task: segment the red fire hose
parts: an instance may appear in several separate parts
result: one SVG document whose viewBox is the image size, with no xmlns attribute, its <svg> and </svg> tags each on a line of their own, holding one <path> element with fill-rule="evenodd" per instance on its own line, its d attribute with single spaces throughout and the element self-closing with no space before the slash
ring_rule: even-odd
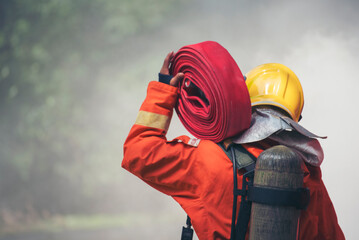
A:
<svg viewBox="0 0 359 240">
<path fill-rule="evenodd" d="M 179 99 L 176 107 L 176 111 L 182 123 L 189 132 L 194 136 L 200 139 L 206 139 L 218 142 L 235 135 L 246 129 L 250 126 L 251 116 L 251 105 L 249 95 L 242 73 L 234 60 L 226 49 L 216 42 L 208 41 L 201 43 L 185 46 L 180 49 L 176 54 L 172 63 L 171 70 L 172 76 L 180 72 L 184 73 L 184 78 L 179 87 Z"/>
</svg>

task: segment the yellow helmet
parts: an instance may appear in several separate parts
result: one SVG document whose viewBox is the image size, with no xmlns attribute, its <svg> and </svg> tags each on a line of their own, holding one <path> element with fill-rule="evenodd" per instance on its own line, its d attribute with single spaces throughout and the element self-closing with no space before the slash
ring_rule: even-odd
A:
<svg viewBox="0 0 359 240">
<path fill-rule="evenodd" d="M 294 121 L 299 122 L 304 103 L 303 90 L 299 80 L 292 70 L 282 64 L 274 63 L 268 63 L 256 67 L 246 74 L 246 82 L 249 92 L 252 106 L 269 105 L 278 107 L 288 113 Z"/>
</svg>

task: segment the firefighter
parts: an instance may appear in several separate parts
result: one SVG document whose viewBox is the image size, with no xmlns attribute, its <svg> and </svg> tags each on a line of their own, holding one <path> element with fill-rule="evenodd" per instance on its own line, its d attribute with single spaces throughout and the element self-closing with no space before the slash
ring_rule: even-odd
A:
<svg viewBox="0 0 359 240">
<path fill-rule="evenodd" d="M 187 136 L 181 136 L 169 141 L 165 138 L 178 95 L 177 85 L 183 78 L 184 74 L 180 73 L 168 80 L 169 72 L 168 68 L 174 52 L 170 52 L 166 57 L 160 72 L 160 82 L 150 82 L 147 91 L 147 96 L 141 107 L 137 118 L 124 144 L 124 155 L 122 167 L 126 169 L 159 191 L 170 196 L 178 202 L 191 219 L 192 224 L 199 239 L 230 239 L 231 233 L 233 197 L 233 164 L 226 151 L 233 145 L 240 146 L 254 159 L 265 149 L 278 144 L 277 139 L 270 139 L 266 136 L 260 141 L 254 142 L 244 136 L 252 137 L 253 124 L 243 137 L 238 136 L 234 139 L 230 139 L 218 144 L 209 140 L 194 139 Z M 300 239 L 345 239 L 338 224 L 335 212 L 321 178 L 320 167 L 308 164 L 305 181 L 305 185 L 311 188 L 311 201 L 307 210 L 301 215 Z M 237 170 L 238 185 L 242 184 L 242 176 L 248 165 L 244 165 Z M 307 152 L 296 149 L 306 157 Z M 233 140 L 239 143 L 243 140 L 244 144 L 235 144 Z M 240 205 L 240 197 L 236 203 Z M 296 120 L 297 115 L 291 117 Z"/>
</svg>

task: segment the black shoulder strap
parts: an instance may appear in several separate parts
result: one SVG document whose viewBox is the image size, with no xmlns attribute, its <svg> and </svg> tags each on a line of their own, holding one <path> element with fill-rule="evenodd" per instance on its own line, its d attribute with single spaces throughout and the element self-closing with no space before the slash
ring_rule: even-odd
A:
<svg viewBox="0 0 359 240">
<path fill-rule="evenodd" d="M 235 158 L 235 160 L 237 170 L 244 168 L 247 171 L 253 170 L 255 166 L 256 158 L 255 156 L 254 156 L 245 149 L 242 145 L 238 144 L 231 143 L 226 149 L 223 144 L 223 143 L 218 143 L 218 144 L 227 156 L 232 162 L 233 164 Z M 232 148 L 233 149 L 235 153 L 233 156 L 232 152 Z"/>
<path fill-rule="evenodd" d="M 247 192 L 250 187 L 253 186 L 253 182 L 255 162 L 244 168 L 248 171 L 243 175 L 242 187 L 239 191 L 237 184 L 237 168 L 234 160 L 232 160 L 233 164 L 233 178 L 234 182 L 233 197 L 234 195 L 233 202 L 231 232 L 231 240 L 244 240 L 247 230 L 250 217 L 251 207 L 251 203 L 247 197 Z M 237 224 L 235 224 L 236 213 L 237 205 L 237 196 L 241 195 L 241 202 L 240 207 L 237 218 Z M 236 159 L 235 149 L 231 146 L 232 159 Z M 249 154 L 241 145 L 242 154 Z"/>
<path fill-rule="evenodd" d="M 235 221 L 237 209 L 237 194 L 233 192 L 233 202 L 232 213 L 231 232 L 231 238 L 229 239 L 233 240 L 236 239 L 236 228 Z M 236 191 L 238 189 L 237 184 L 238 183 L 237 178 L 237 171 L 236 162 L 235 153 L 233 148 L 229 148 L 231 149 L 231 158 L 233 165 L 233 178 L 234 190 L 232 191 Z"/>
</svg>

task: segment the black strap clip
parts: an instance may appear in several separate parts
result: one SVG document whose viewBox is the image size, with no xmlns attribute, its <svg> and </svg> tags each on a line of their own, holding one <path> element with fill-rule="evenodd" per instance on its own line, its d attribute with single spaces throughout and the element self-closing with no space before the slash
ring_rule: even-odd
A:
<svg viewBox="0 0 359 240">
<path fill-rule="evenodd" d="M 193 229 L 190 227 L 192 226 L 190 217 L 188 215 L 187 217 L 186 224 L 187 226 L 182 228 L 181 240 L 192 240 L 193 238 Z"/>
<path fill-rule="evenodd" d="M 253 186 L 254 173 L 254 169 L 243 174 L 242 188 L 240 189 L 234 188 L 234 194 L 242 196 L 242 200 L 240 201 L 247 200 L 246 198 L 248 195 L 248 189 Z"/>
</svg>

